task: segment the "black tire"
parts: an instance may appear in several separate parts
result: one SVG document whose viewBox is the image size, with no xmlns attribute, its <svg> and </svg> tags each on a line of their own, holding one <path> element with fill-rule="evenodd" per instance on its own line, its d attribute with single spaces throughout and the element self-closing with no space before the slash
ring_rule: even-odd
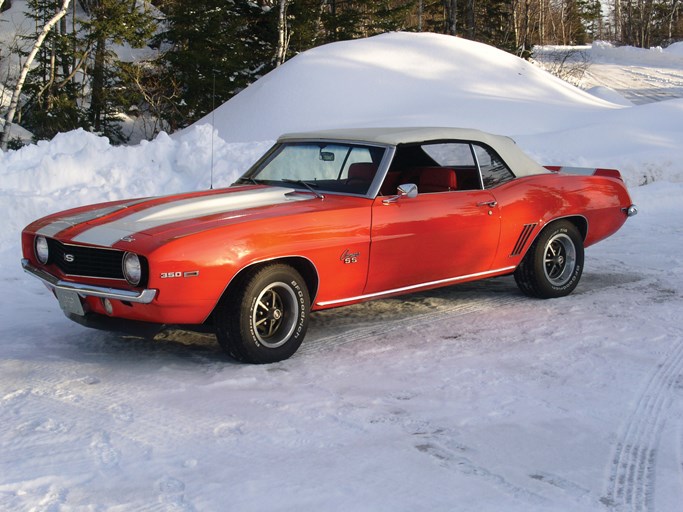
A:
<svg viewBox="0 0 683 512">
<path fill-rule="evenodd" d="M 565 220 L 561 220 L 552 223 L 543 230 L 532 244 L 514 274 L 515 279 L 522 292 L 529 296 L 540 298 L 554 298 L 566 296 L 572 292 L 578 284 L 583 271 L 584 255 L 583 239 L 575 224 Z"/>
<path fill-rule="evenodd" d="M 307 329 L 310 306 L 310 297 L 304 280 L 294 268 L 283 264 L 273 264 L 254 269 L 233 284 L 217 306 L 215 316 L 216 336 L 223 349 L 233 358 L 243 362 L 262 364 L 275 362 L 290 358 L 297 350 L 303 341 Z"/>
</svg>

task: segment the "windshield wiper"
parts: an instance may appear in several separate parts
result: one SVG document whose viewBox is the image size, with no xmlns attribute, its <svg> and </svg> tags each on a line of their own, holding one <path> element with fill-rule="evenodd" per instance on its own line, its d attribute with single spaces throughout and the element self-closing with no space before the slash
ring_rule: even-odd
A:
<svg viewBox="0 0 683 512">
<path fill-rule="evenodd" d="M 251 183 L 257 185 L 261 184 L 261 181 L 251 177 L 240 177 L 236 183 L 250 182 Z"/>
<path fill-rule="evenodd" d="M 301 185 L 305 187 L 319 198 L 324 200 L 324 195 L 315 190 L 314 187 L 318 187 L 318 185 L 314 183 L 310 183 L 306 181 L 302 180 L 296 180 L 285 178 L 280 180 L 285 183 L 292 183 Z"/>
</svg>

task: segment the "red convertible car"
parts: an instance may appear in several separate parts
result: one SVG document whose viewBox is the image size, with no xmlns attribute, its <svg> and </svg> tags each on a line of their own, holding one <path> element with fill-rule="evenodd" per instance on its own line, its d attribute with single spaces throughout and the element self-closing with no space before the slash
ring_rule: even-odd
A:
<svg viewBox="0 0 683 512">
<path fill-rule="evenodd" d="M 445 128 L 366 128 L 285 135 L 230 188 L 100 204 L 54 214 L 31 223 L 22 233 L 23 268 L 50 287 L 68 317 L 85 325 L 116 329 L 173 325 L 212 327 L 222 348 L 239 361 L 265 363 L 282 360 L 294 354 L 306 334 L 309 312 L 489 277 L 513 274 L 522 292 L 532 297 L 551 298 L 568 295 L 578 284 L 583 268 L 585 248 L 615 233 L 636 210 L 618 171 L 606 169 L 579 170 L 542 167 L 524 154 L 511 139 L 472 130 Z"/>
</svg>

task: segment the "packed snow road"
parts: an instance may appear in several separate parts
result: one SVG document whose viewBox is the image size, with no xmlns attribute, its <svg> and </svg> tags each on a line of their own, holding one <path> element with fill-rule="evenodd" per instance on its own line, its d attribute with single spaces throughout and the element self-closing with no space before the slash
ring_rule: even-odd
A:
<svg viewBox="0 0 683 512">
<path fill-rule="evenodd" d="M 677 318 L 683 308 L 682 227 L 666 220 L 681 217 L 680 186 L 654 184 L 633 191 L 642 211 L 618 235 L 587 251 L 587 268 L 577 292 L 563 300 L 539 301 L 522 297 L 510 277 L 316 313 L 303 349 L 291 360 L 268 366 L 238 366 L 222 355 L 212 337 L 174 332 L 152 342 L 86 330 L 63 319 L 46 290 L 14 273 L 2 282 L 3 296 L 13 295 L 14 309 L 2 308 L 3 342 L 0 346 L 0 510 L 414 510 L 426 506 L 431 510 L 674 510 L 683 498 L 680 481 L 683 416 L 683 331 Z"/>
<path fill-rule="evenodd" d="M 561 73 L 571 75 L 582 89 L 590 90 L 596 87 L 605 87 L 614 91 L 633 104 L 638 105 L 683 97 L 683 43 L 678 43 L 664 50 L 660 48 L 644 49 L 629 47 L 615 47 L 607 43 L 596 43 L 591 46 L 580 47 L 547 46 L 534 48 L 534 58 L 548 69 L 561 69 Z"/>
<path fill-rule="evenodd" d="M 619 93 L 626 99 L 637 105 L 683 97 L 683 69 L 654 68 L 633 66 L 622 66 L 614 64 L 593 65 L 587 71 L 583 81 L 586 87 L 603 86 L 609 87 Z M 634 89 L 635 81 L 640 85 Z"/>
</svg>

